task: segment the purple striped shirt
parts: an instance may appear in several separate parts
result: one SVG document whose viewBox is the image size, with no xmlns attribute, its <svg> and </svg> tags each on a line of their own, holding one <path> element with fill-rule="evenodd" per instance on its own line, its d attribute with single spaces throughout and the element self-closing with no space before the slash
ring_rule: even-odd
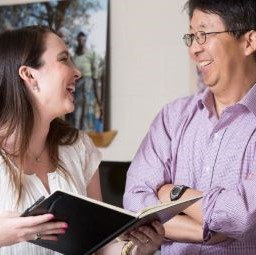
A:
<svg viewBox="0 0 256 255">
<path fill-rule="evenodd" d="M 157 196 L 157 189 L 166 183 L 183 184 L 203 192 L 202 199 L 204 224 L 203 228 L 205 240 L 211 235 L 211 231 L 222 233 L 229 237 L 227 241 L 213 245 L 186 243 L 166 242 L 162 245 L 161 254 L 182 255 L 204 254 L 235 255 L 256 255 L 256 249 L 256 85 L 254 85 L 244 98 L 234 105 L 226 108 L 218 119 L 215 112 L 213 94 L 207 89 L 194 96 L 177 100 L 165 106 L 152 123 L 150 129 L 137 152 L 127 175 L 126 191 L 124 197 L 124 207 L 136 212 L 143 207 L 159 203 Z"/>
</svg>

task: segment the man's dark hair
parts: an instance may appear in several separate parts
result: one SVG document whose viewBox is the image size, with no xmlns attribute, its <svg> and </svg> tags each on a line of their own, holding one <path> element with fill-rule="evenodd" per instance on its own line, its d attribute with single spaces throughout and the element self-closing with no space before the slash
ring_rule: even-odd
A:
<svg viewBox="0 0 256 255">
<path fill-rule="evenodd" d="M 82 32 L 79 32 L 77 36 L 77 38 L 82 37 L 86 37 L 86 34 Z"/>
<path fill-rule="evenodd" d="M 189 18 L 191 19 L 193 15 L 193 12 L 197 9 L 203 12 L 208 13 L 216 14 L 220 16 L 227 30 L 231 31 L 240 30 L 232 33 L 237 39 L 246 32 L 250 30 L 256 30 L 256 0 L 188 0 L 184 8 L 188 10 Z"/>
</svg>

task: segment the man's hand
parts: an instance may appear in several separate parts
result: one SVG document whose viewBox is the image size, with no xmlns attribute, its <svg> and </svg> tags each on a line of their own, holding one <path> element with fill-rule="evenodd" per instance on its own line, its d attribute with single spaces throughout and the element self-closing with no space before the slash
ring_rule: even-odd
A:
<svg viewBox="0 0 256 255">
<path fill-rule="evenodd" d="M 137 229 L 133 231 L 128 235 L 125 235 L 125 239 L 128 240 L 133 241 L 133 242 L 136 246 L 135 250 L 134 250 L 133 254 L 138 255 L 150 255 L 155 253 L 160 247 L 163 241 L 165 235 L 165 231 L 163 226 L 160 222 L 156 221 L 155 221 L 149 226 L 142 226 Z"/>
</svg>

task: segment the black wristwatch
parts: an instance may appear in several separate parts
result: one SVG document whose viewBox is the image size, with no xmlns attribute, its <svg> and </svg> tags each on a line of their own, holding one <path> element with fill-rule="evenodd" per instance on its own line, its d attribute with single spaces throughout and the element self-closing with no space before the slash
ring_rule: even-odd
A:
<svg viewBox="0 0 256 255">
<path fill-rule="evenodd" d="M 175 186 L 174 186 L 172 190 L 170 192 L 170 200 L 173 201 L 174 201 L 180 198 L 186 190 L 186 189 L 190 188 L 184 185 L 177 185 Z"/>
</svg>

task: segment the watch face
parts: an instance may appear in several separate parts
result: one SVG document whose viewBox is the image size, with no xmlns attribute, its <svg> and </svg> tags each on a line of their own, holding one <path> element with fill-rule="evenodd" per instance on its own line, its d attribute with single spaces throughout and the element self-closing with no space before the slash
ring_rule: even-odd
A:
<svg viewBox="0 0 256 255">
<path fill-rule="evenodd" d="M 184 185 L 177 185 L 171 190 L 170 197 L 171 201 L 174 201 L 180 198 L 185 191 L 188 187 Z"/>
<path fill-rule="evenodd" d="M 172 195 L 174 196 L 178 195 L 181 189 L 181 187 L 179 186 L 175 186 L 172 191 Z"/>
</svg>

